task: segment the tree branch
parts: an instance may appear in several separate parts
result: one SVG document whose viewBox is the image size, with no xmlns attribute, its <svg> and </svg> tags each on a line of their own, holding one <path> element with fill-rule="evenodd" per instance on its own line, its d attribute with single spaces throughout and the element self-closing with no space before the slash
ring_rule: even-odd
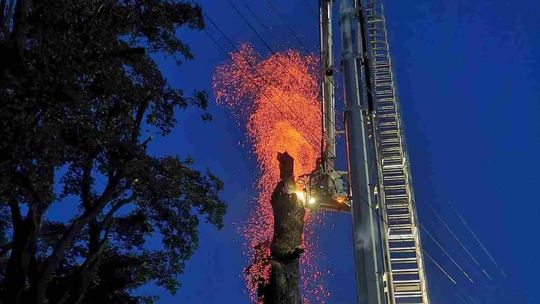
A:
<svg viewBox="0 0 540 304">
<path fill-rule="evenodd" d="M 93 252 L 88 255 L 84 263 L 80 266 L 78 270 L 77 279 L 81 284 L 77 284 L 72 288 L 67 289 L 64 293 L 58 304 L 62 304 L 66 302 L 70 297 L 71 294 L 77 297 L 77 300 L 73 303 L 79 303 L 83 300 L 85 296 L 90 283 L 93 279 L 95 271 L 99 268 L 99 261 L 108 243 L 107 235 L 100 243 L 96 251 Z"/>
<path fill-rule="evenodd" d="M 118 50 L 105 53 L 106 56 L 117 57 L 124 58 L 125 56 L 134 55 L 142 55 L 146 54 L 146 52 L 145 48 L 141 47 L 129 47 L 127 48 Z"/>
<path fill-rule="evenodd" d="M 38 239 L 42 224 L 44 212 L 49 202 L 47 197 L 42 195 L 37 194 L 28 175 L 20 174 L 16 174 L 14 177 L 17 182 L 16 188 L 13 191 L 13 195 L 9 201 L 13 226 L 13 231 L 11 253 L 7 265 L 2 286 L 3 292 L 1 296 L 4 303 L 20 303 L 22 295 L 25 289 L 30 262 L 34 257 Z M 15 196 L 21 189 L 24 189 L 31 194 L 28 199 L 29 207 L 25 218 L 22 216 L 18 202 Z M 51 185 L 54 173 L 51 166 L 43 166 L 42 179 L 48 180 Z"/>
<path fill-rule="evenodd" d="M 0 3 L 0 28 L 3 23 L 4 18 L 5 16 L 5 12 L 6 0 L 1 0 Z"/>
<path fill-rule="evenodd" d="M 77 298 L 74 304 L 80 304 L 84 299 L 88 290 L 88 288 L 96 273 L 99 268 L 100 263 L 102 255 L 106 248 L 108 243 L 108 237 L 114 218 L 113 216 L 114 212 L 108 212 L 112 215 L 103 221 L 103 227 L 105 232 L 104 237 L 99 246 L 97 250 L 91 254 L 89 258 L 90 262 L 89 262 L 81 275 L 81 286 L 75 294 L 77 294 Z M 119 204 L 113 208 L 117 211 L 123 204 Z M 83 272 L 86 271 L 86 273 Z"/>
<path fill-rule="evenodd" d="M 78 279 L 80 283 L 71 289 L 66 290 L 58 304 L 62 304 L 66 302 L 71 295 L 76 295 L 77 297 L 73 304 L 78 304 L 83 300 L 99 266 L 101 257 L 108 243 L 108 235 L 114 221 L 114 214 L 123 206 L 132 200 L 134 196 L 129 196 L 131 197 L 119 201 L 114 205 L 101 222 L 98 232 L 105 231 L 104 239 L 99 242 L 99 246 L 94 250 L 89 250 L 89 254 L 84 262 L 80 267 L 78 271 Z M 78 290 L 71 290 L 76 288 Z"/>
<path fill-rule="evenodd" d="M 131 195 L 130 197 L 120 200 L 117 201 L 104 218 L 102 222 L 102 226 L 107 227 L 111 225 L 114 218 L 114 215 L 121 207 L 130 202 L 134 200 L 135 195 Z"/>
<path fill-rule="evenodd" d="M 133 142 L 136 142 L 140 133 L 140 127 L 142 123 L 143 118 L 147 108 L 148 108 L 148 103 L 147 101 L 143 101 L 140 105 L 137 111 L 135 118 L 135 120 L 132 132 L 132 138 L 131 138 Z"/>
<path fill-rule="evenodd" d="M 6 1 L 7 0 L 2 0 L 2 4 L 1 13 L 2 13 L 0 21 L 0 30 L 7 36 L 9 32 L 9 27 L 13 13 L 13 9 L 15 2 L 15 0 L 10 0 L 10 1 L 7 7 L 5 7 Z"/>
<path fill-rule="evenodd" d="M 30 263 L 35 254 L 37 240 L 42 223 L 42 219 L 43 213 L 34 208 L 30 208 L 25 219 L 15 220 L 19 223 L 14 227 L 10 258 L 9 258 L 2 286 L 3 291 L 2 298 L 3 303 L 12 303 L 17 304 L 21 302 L 21 298 L 24 290 Z M 11 204 L 12 211 L 20 215 L 18 205 Z"/>
<path fill-rule="evenodd" d="M 82 204 L 85 208 L 89 208 L 90 206 L 90 195 L 91 179 L 91 175 L 93 159 L 89 157 L 85 162 L 83 169 L 83 174 L 81 184 L 81 194 Z"/>
<path fill-rule="evenodd" d="M 0 246 L 0 258 L 3 257 L 10 251 L 12 246 L 12 242 L 7 243 Z"/>
<path fill-rule="evenodd" d="M 31 0 L 17 0 L 14 13 L 14 21 L 12 37 L 15 45 L 16 50 L 20 60 L 22 59 L 23 54 L 26 42 L 26 37 L 28 25 L 27 21 L 27 17 L 31 4 Z"/>
<path fill-rule="evenodd" d="M 13 229 L 17 229 L 16 228 L 22 221 L 22 215 L 21 215 L 19 206 L 17 200 L 13 197 L 11 197 L 9 201 L 9 204 L 11 215 L 13 225 Z"/>
<path fill-rule="evenodd" d="M 71 245 L 75 237 L 82 229 L 86 225 L 98 215 L 103 209 L 122 189 L 115 191 L 118 183 L 117 178 L 113 177 L 110 181 L 100 198 L 87 210 L 74 221 L 71 224 L 67 230 L 54 247 L 53 251 L 46 261 L 43 269 L 37 283 L 36 290 L 36 303 L 40 304 L 45 302 L 46 294 L 46 289 L 49 282 L 54 271 L 62 260 L 66 249 Z"/>
</svg>

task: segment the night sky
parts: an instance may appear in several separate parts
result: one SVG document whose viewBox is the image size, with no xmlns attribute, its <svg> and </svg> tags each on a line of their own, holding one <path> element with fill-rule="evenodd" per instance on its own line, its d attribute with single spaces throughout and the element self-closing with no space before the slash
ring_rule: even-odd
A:
<svg viewBox="0 0 540 304">
<path fill-rule="evenodd" d="M 411 0 L 407 1 L 385 1 L 391 46 L 408 145 L 420 222 L 440 240 L 442 245 L 473 278 L 472 285 L 431 240 L 423 235 L 424 247 L 458 283 L 453 285 L 431 262 L 426 261 L 432 303 L 540 303 L 537 293 L 537 275 L 540 271 L 537 236 L 540 213 L 538 190 L 540 186 L 540 119 L 540 66 L 536 58 L 540 52 L 540 1 Z M 232 119 L 228 110 L 215 104 L 210 87 L 214 67 L 227 59 L 204 33 L 183 30 L 179 33 L 192 48 L 195 58 L 178 66 L 174 61 L 155 55 L 170 83 L 189 92 L 200 89 L 208 90 L 211 100 L 210 109 L 214 119 L 209 123 L 201 122 L 198 111 L 190 110 L 178 113 L 179 124 L 171 135 L 154 143 L 150 152 L 158 154 L 192 155 L 199 169 L 209 168 L 225 182 L 223 197 L 229 205 L 224 228 L 220 231 L 206 224 L 200 225 L 200 247 L 189 262 L 181 279 L 183 286 L 175 296 L 150 284 L 140 291 L 161 296 L 160 303 L 249 303 L 241 273 L 247 262 L 242 253 L 242 238 L 237 231 L 247 216 L 255 195 L 256 163 L 248 148 L 243 146 L 245 129 Z M 239 0 L 232 0 L 276 51 L 294 48 L 304 53 L 316 53 L 318 49 L 318 22 L 306 3 L 316 10 L 317 0 L 271 0 L 302 41 L 301 47 L 280 19 L 268 6 L 266 1 L 246 1 L 267 28 L 263 27 Z M 328 214 L 319 232 L 323 254 L 318 263 L 333 274 L 325 278 L 325 285 L 331 293 L 328 303 L 355 303 L 355 298 L 350 219 L 346 214 Z M 263 55 L 269 54 L 263 44 L 226 1 L 199 1 L 205 10 L 235 44 L 250 42 Z M 492 278 L 488 279 L 436 219 L 426 203 L 433 205 Z M 482 241 L 508 278 L 506 278 L 479 246 L 453 212 L 451 206 L 455 207 Z M 232 49 L 208 21 L 207 28 L 228 51 Z"/>
</svg>

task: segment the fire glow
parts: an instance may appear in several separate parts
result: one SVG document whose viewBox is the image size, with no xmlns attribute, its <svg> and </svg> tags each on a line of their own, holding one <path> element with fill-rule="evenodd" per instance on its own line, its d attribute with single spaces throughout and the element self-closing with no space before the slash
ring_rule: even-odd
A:
<svg viewBox="0 0 540 304">
<path fill-rule="evenodd" d="M 217 67 L 213 79 L 213 89 L 218 102 L 229 107 L 237 121 L 246 123 L 247 135 L 258 164 L 259 178 L 257 182 L 258 196 L 246 224 L 241 230 L 245 240 L 246 254 L 251 265 L 245 270 L 245 278 L 251 300 L 255 303 L 258 284 L 268 279 L 270 268 L 267 262 L 273 231 L 273 216 L 270 201 L 271 194 L 279 179 L 279 169 L 276 157 L 278 152 L 288 152 L 295 160 L 295 177 L 314 171 L 320 152 L 321 130 L 321 116 L 317 80 L 318 61 L 314 55 L 303 56 L 291 49 L 262 59 L 249 44 L 240 45 L 238 52 L 231 53 L 231 60 Z M 323 273 L 314 262 L 317 249 L 313 228 L 322 222 L 318 215 L 307 212 L 303 241 L 306 251 L 301 260 L 302 283 L 304 302 L 324 303 L 328 295 L 322 283 Z"/>
</svg>

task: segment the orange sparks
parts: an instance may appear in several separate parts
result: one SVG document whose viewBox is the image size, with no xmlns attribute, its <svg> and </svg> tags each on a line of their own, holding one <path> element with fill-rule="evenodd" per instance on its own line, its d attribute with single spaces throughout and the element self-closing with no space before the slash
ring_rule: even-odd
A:
<svg viewBox="0 0 540 304">
<path fill-rule="evenodd" d="M 268 278 L 270 269 L 266 262 L 269 254 L 268 244 L 271 240 L 273 231 L 273 217 L 270 202 L 271 193 L 279 180 L 279 169 L 276 157 L 278 152 L 288 152 L 295 160 L 295 176 L 309 173 L 315 169 L 317 159 L 320 154 L 321 128 L 321 116 L 317 80 L 317 60 L 313 55 L 302 56 L 296 51 L 290 50 L 262 59 L 250 45 L 244 44 L 235 52 L 231 53 L 231 60 L 217 68 L 213 78 L 213 88 L 218 102 L 229 107 L 237 120 L 246 123 L 248 137 L 259 166 L 259 178 L 257 184 L 259 191 L 257 201 L 242 232 L 246 241 L 246 253 L 252 265 L 245 270 L 245 277 L 252 301 L 256 301 L 257 285 Z M 303 291 L 306 302 L 323 303 L 328 294 L 321 282 L 320 276 L 323 272 L 318 270 L 313 258 L 316 247 L 313 243 L 313 224 L 319 222 L 312 213 L 306 216 L 306 231 L 304 235 L 304 245 L 306 252 L 302 259 Z"/>
</svg>

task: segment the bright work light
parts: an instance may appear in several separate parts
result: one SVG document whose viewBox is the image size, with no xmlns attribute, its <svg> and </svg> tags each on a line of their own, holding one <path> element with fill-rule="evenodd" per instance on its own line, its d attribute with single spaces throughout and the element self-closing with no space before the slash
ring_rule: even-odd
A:
<svg viewBox="0 0 540 304">
<path fill-rule="evenodd" d="M 301 201 L 304 205 L 306 202 L 306 193 L 302 191 L 296 191 L 295 193 L 297 197 L 297 200 Z"/>
</svg>

